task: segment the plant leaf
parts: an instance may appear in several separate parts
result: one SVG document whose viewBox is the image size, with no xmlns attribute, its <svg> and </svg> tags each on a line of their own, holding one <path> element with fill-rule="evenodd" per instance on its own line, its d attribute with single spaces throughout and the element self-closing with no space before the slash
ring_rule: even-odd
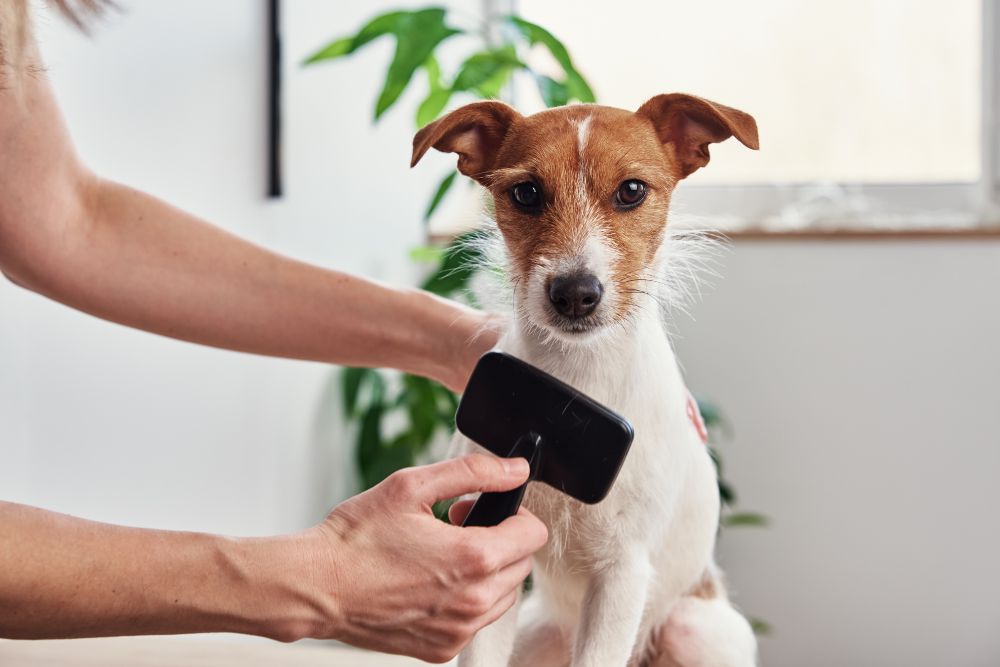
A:
<svg viewBox="0 0 1000 667">
<path fill-rule="evenodd" d="M 356 409 L 359 396 L 363 383 L 375 373 L 374 369 L 366 368 L 347 367 L 342 370 L 341 381 L 343 404 L 343 411 L 345 416 L 352 417 L 356 415 Z"/>
<path fill-rule="evenodd" d="M 487 99 L 499 99 L 503 88 L 510 80 L 513 74 L 516 70 L 512 68 L 506 68 L 500 70 L 493 76 L 476 86 L 473 91 L 482 98 Z"/>
<path fill-rule="evenodd" d="M 396 47 L 376 103 L 375 120 L 379 119 L 399 98 L 409 83 L 418 67 L 425 64 L 442 41 L 463 31 L 445 25 L 446 10 L 437 6 L 413 11 L 394 11 L 375 17 L 359 30 L 355 35 L 336 39 L 307 58 L 303 64 L 308 65 L 349 55 L 378 37 L 391 34 L 396 38 Z"/>
<path fill-rule="evenodd" d="M 381 455 L 383 444 L 381 434 L 381 424 L 384 411 L 384 406 L 379 402 L 370 405 L 363 413 L 357 441 L 356 459 L 362 482 L 366 489 L 372 486 L 372 470 L 377 466 L 377 462 Z"/>
<path fill-rule="evenodd" d="M 402 16 L 409 12 L 396 11 L 376 16 L 360 29 L 355 35 L 336 39 L 306 58 L 302 65 L 308 65 L 323 61 L 337 58 L 354 53 L 358 49 L 377 38 L 387 34 L 397 32 Z"/>
<path fill-rule="evenodd" d="M 365 473 L 364 480 L 367 488 L 376 485 L 397 470 L 414 465 L 415 461 L 409 441 L 410 433 L 403 433 L 381 447 L 377 455 L 372 461 Z"/>
<path fill-rule="evenodd" d="M 432 507 L 432 510 L 436 518 L 447 523 L 451 523 L 448 517 L 449 508 L 456 502 L 456 499 L 448 499 L 435 502 Z"/>
<path fill-rule="evenodd" d="M 426 279 L 421 288 L 441 296 L 451 296 L 467 287 L 469 281 L 482 257 L 482 251 L 469 241 L 478 236 L 481 232 L 470 232 L 456 238 L 446 250 L 444 258 L 439 268 L 430 276 Z"/>
<path fill-rule="evenodd" d="M 436 58 L 432 53 L 423 64 L 424 69 L 427 75 L 430 90 L 437 90 L 445 87 L 442 80 L 440 65 Z"/>
<path fill-rule="evenodd" d="M 444 88 L 436 90 L 432 90 L 419 106 L 416 115 L 416 125 L 421 128 L 433 121 L 436 120 L 446 106 L 452 95 L 452 90 L 447 88 Z"/>
<path fill-rule="evenodd" d="M 759 513 L 747 512 L 740 512 L 726 515 L 722 517 L 721 522 L 726 527 L 749 526 L 766 526 L 770 520 L 767 517 Z"/>
<path fill-rule="evenodd" d="M 437 418 L 438 413 L 437 402 L 432 382 L 426 378 L 405 374 L 402 379 L 406 398 L 405 402 L 410 422 L 409 434 L 412 436 L 410 444 L 415 455 L 421 453 L 431 439 L 439 424 Z"/>
<path fill-rule="evenodd" d="M 437 246 L 430 245 L 428 246 L 418 246 L 411 249 L 409 253 L 410 259 L 416 262 L 423 263 L 433 263 L 437 264 L 441 262 L 444 253 L 443 249 Z"/>
<path fill-rule="evenodd" d="M 566 87 L 570 98 L 576 99 L 582 102 L 594 102 L 596 98 L 591 88 L 586 80 L 575 67 L 565 45 L 547 30 L 538 25 L 525 20 L 519 17 L 511 15 L 507 17 L 507 21 L 513 26 L 527 39 L 530 45 L 541 44 L 547 48 L 566 74 Z"/>
<path fill-rule="evenodd" d="M 720 478 L 719 477 L 718 484 L 721 502 L 727 505 L 732 505 L 736 500 L 736 495 L 733 489 L 727 482 Z"/>
<path fill-rule="evenodd" d="M 441 181 L 432 198 L 424 215 L 423 219 L 425 223 L 429 220 L 437 209 L 443 199 L 452 186 L 458 173 L 457 171 L 452 171 Z"/>
<path fill-rule="evenodd" d="M 397 40 L 396 49 L 385 78 L 384 85 L 376 103 L 375 117 L 376 121 L 396 102 L 409 83 L 417 68 L 427 61 L 438 45 L 446 39 L 461 32 L 445 25 L 445 10 L 441 8 L 430 8 L 411 12 L 404 12 L 393 30 Z"/>
<path fill-rule="evenodd" d="M 719 408 L 712 402 L 700 396 L 695 396 L 695 401 L 705 423 L 706 427 L 713 427 L 720 424 L 723 420 Z"/>
<path fill-rule="evenodd" d="M 536 83 L 540 94 L 546 106 L 551 108 L 552 107 L 562 106 L 568 103 L 570 96 L 568 89 L 564 84 L 556 81 L 550 77 L 540 74 L 535 74 Z"/>
<path fill-rule="evenodd" d="M 748 617 L 747 620 L 748 620 L 755 635 L 762 636 L 771 635 L 773 628 L 770 623 L 761 619 L 754 617 Z"/>
<path fill-rule="evenodd" d="M 416 118 L 417 127 L 422 127 L 436 119 L 447 104 L 453 92 L 442 82 L 440 65 L 432 53 L 423 66 L 427 75 L 429 91 L 428 95 L 418 107 Z"/>
<path fill-rule="evenodd" d="M 469 57 L 462 63 L 451 87 L 453 91 L 466 91 L 477 88 L 502 72 L 527 67 L 517 56 L 513 45 L 507 45 L 502 47 L 476 53 Z"/>
</svg>

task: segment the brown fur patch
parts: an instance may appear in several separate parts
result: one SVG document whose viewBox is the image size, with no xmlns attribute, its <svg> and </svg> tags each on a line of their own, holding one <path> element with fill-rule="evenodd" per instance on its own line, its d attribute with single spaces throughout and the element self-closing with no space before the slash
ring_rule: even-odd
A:
<svg viewBox="0 0 1000 667">
<path fill-rule="evenodd" d="M 528 275 L 538 257 L 556 258 L 578 254 L 588 235 L 599 232 L 618 255 L 612 274 L 621 298 L 616 316 L 623 317 L 631 306 L 639 275 L 652 261 L 663 236 L 671 196 L 679 171 L 663 147 L 651 121 L 632 112 L 594 105 L 579 105 L 546 111 L 520 120 L 512 128 L 496 159 L 497 168 L 486 182 L 496 201 L 497 223 L 521 275 Z M 526 213 L 513 204 L 508 193 L 513 184 L 529 179 L 541 188 L 547 205 L 538 213 Z M 647 199 L 636 209 L 620 211 L 613 201 L 621 182 L 635 178 L 647 184 Z M 579 152 L 580 123 L 586 123 L 586 141 Z M 585 197 L 580 198 L 581 172 Z"/>
<path fill-rule="evenodd" d="M 459 169 L 488 188 L 494 199 L 497 223 L 514 263 L 515 283 L 525 278 L 544 262 L 582 256 L 588 238 L 597 237 L 614 251 L 610 274 L 618 298 L 613 318 L 626 318 L 635 301 L 635 296 L 649 284 L 639 279 L 652 263 L 664 236 L 671 197 L 677 182 L 708 161 L 707 144 L 734 135 L 747 146 L 756 147 L 756 124 L 748 114 L 692 96 L 675 94 L 654 97 L 636 113 L 597 105 L 575 105 L 547 110 L 526 118 L 500 102 L 480 102 L 465 106 L 422 129 L 414 139 L 414 165 L 429 147 L 459 154 Z M 529 180 L 541 190 L 544 206 L 528 212 L 511 201 L 511 187 Z M 646 184 L 646 200 L 630 210 L 616 204 L 616 194 L 623 182 L 634 179 Z M 546 285 L 555 276 L 544 275 Z"/>
<path fill-rule="evenodd" d="M 725 587 L 718 573 L 710 570 L 706 570 L 698 582 L 685 594 L 687 596 L 705 599 L 727 598 Z"/>
</svg>

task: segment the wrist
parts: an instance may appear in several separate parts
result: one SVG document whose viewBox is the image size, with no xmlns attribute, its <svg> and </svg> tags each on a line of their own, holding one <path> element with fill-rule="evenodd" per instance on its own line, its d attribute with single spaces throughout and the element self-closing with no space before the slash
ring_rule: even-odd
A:
<svg viewBox="0 0 1000 667">
<path fill-rule="evenodd" d="M 290 642 L 306 638 L 329 638 L 338 635 L 339 617 L 330 581 L 331 562 L 319 562 L 328 556 L 329 550 L 319 549 L 314 529 L 302 533 L 266 538 L 220 538 L 217 557 L 228 589 L 234 592 L 229 598 L 234 626 L 231 631 L 262 636 L 284 642 Z"/>
<path fill-rule="evenodd" d="M 428 337 L 428 368 L 420 374 L 431 378 L 458 392 L 462 392 L 479 357 L 494 346 L 500 327 L 500 319 L 453 301 L 425 292 L 419 292 L 426 301 L 423 305 L 431 315 L 432 321 L 425 330 Z"/>
</svg>

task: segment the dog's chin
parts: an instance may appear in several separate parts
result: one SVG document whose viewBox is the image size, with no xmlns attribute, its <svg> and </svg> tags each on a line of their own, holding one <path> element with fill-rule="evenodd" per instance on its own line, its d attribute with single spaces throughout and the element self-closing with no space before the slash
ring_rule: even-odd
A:
<svg viewBox="0 0 1000 667">
<path fill-rule="evenodd" d="M 603 318 L 595 315 L 580 319 L 572 319 L 564 317 L 553 312 L 548 312 L 543 328 L 556 339 L 564 343 L 581 345 L 591 343 L 609 330 L 611 324 Z"/>
</svg>

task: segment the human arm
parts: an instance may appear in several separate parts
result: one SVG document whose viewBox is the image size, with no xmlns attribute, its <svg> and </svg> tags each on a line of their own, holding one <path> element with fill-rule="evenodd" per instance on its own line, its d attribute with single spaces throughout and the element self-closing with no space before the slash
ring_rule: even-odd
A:
<svg viewBox="0 0 1000 667">
<path fill-rule="evenodd" d="M 45 75 L 27 76 L 19 95 L 0 89 L 0 269 L 18 284 L 72 307 L 115 322 L 188 341 L 247 352 L 360 366 L 389 366 L 437 379 L 456 391 L 462 389 L 478 356 L 493 345 L 497 335 L 490 318 L 463 306 L 417 290 L 393 288 L 354 276 L 309 265 L 257 247 L 147 194 L 96 176 L 78 158 Z"/>
<path fill-rule="evenodd" d="M 320 525 L 298 534 L 267 538 L 236 539 L 211 535 L 118 527 L 10 503 L 0 503 L 0 637 L 39 638 L 204 632 L 240 632 L 290 641 L 305 637 L 334 638 L 360 646 L 442 662 L 455 655 L 476 631 L 509 609 L 530 567 L 529 557 L 548 538 L 544 525 L 525 510 L 495 528 L 462 528 L 437 521 L 430 509 L 434 501 L 474 490 L 506 490 L 524 482 L 529 468 L 523 459 L 514 460 L 509 470 L 500 458 L 476 455 L 398 472 L 378 486 L 339 505 Z"/>
</svg>

